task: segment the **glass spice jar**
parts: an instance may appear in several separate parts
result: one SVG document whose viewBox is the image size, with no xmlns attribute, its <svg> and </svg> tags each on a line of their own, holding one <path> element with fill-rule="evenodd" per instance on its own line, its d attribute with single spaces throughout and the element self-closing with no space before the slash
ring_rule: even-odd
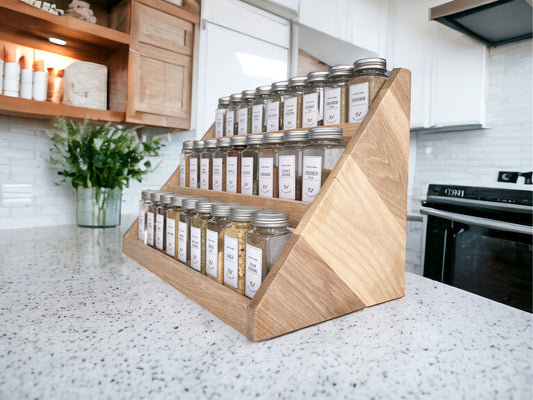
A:
<svg viewBox="0 0 533 400">
<path fill-rule="evenodd" d="M 211 208 L 214 203 L 213 201 L 208 200 L 204 201 L 197 201 L 195 208 L 196 214 L 190 220 L 190 267 L 205 275 L 206 273 L 206 259 L 205 255 L 206 247 L 206 233 L 207 223 L 211 216 Z"/>
<path fill-rule="evenodd" d="M 147 234 L 147 245 L 151 247 L 155 247 L 155 237 L 156 221 L 157 209 L 160 205 L 160 197 L 162 193 L 161 191 L 154 191 L 150 193 L 151 203 L 147 210 L 146 226 Z"/>
<path fill-rule="evenodd" d="M 241 93 L 235 93 L 230 96 L 230 104 L 226 110 L 226 124 L 225 135 L 229 136 L 238 135 L 238 112 L 241 101 L 241 97 L 242 97 Z"/>
<path fill-rule="evenodd" d="M 241 189 L 241 151 L 245 148 L 246 138 L 245 136 L 232 136 L 230 142 L 231 147 L 226 154 L 226 192 L 231 193 L 240 193 Z"/>
<path fill-rule="evenodd" d="M 182 151 L 180 154 L 180 187 L 189 187 L 190 171 L 190 155 L 192 151 L 193 147 L 193 140 L 183 142 Z"/>
<path fill-rule="evenodd" d="M 244 296 L 245 286 L 245 272 L 246 262 L 245 258 L 246 238 L 246 232 L 252 228 L 250 222 L 253 212 L 263 209 L 261 207 L 247 206 L 235 207 L 231 209 L 230 214 L 231 224 L 225 228 L 224 233 L 224 285 L 232 289 L 238 293 Z"/>
<path fill-rule="evenodd" d="M 370 106 L 378 93 L 388 78 L 386 68 L 386 60 L 382 58 L 368 58 L 359 60 L 354 63 L 354 78 L 351 80 L 349 90 L 349 118 L 348 123 L 361 122 L 366 115 Z"/>
<path fill-rule="evenodd" d="M 200 162 L 200 154 L 205 147 L 204 140 L 197 140 L 193 142 L 193 149 L 189 157 L 189 187 L 194 188 L 199 188 L 200 170 L 199 166 Z"/>
<path fill-rule="evenodd" d="M 183 199 L 187 198 L 188 196 L 173 194 L 170 198 L 170 204 L 167 210 L 166 219 L 166 254 L 176 259 L 177 259 L 177 251 L 176 253 L 178 237 L 176 229 L 178 225 L 179 221 L 179 214 L 183 211 L 182 207 L 182 203 Z"/>
<path fill-rule="evenodd" d="M 259 133 L 266 132 L 267 110 L 267 105 L 272 101 L 271 96 L 271 86 L 261 86 L 256 88 L 256 96 L 253 102 L 252 115 L 252 120 L 251 133 Z"/>
<path fill-rule="evenodd" d="M 324 90 L 324 125 L 331 125 L 345 123 L 348 121 L 348 98 L 350 82 L 353 76 L 353 66 L 335 66 L 330 68 L 328 82 Z"/>
<path fill-rule="evenodd" d="M 168 208 L 169 210 L 171 194 L 167 193 L 162 193 L 160 196 L 160 202 L 157 208 L 156 220 L 155 225 L 155 248 L 161 251 L 165 251 L 166 239 L 166 215 Z"/>
<path fill-rule="evenodd" d="M 284 134 L 282 131 L 263 134 L 263 145 L 258 153 L 258 184 L 259 186 L 258 195 L 262 197 L 269 197 L 278 198 L 278 150 L 283 146 Z"/>
<path fill-rule="evenodd" d="M 344 151 L 345 146 L 341 144 L 343 137 L 342 128 L 334 127 L 317 127 L 309 130 L 309 144 L 303 148 L 303 167 L 302 190 L 302 200 L 306 202 L 312 202 L 316 196 Z"/>
<path fill-rule="evenodd" d="M 306 75 L 303 77 L 294 77 L 289 79 L 288 84 L 288 90 L 285 96 L 283 110 L 284 110 L 283 125 L 283 129 L 290 129 L 301 128 L 302 124 L 302 104 L 304 89 L 307 79 Z"/>
<path fill-rule="evenodd" d="M 245 90 L 240 94 L 242 95 L 241 100 L 238 111 L 238 135 L 245 135 L 251 133 L 252 115 L 253 102 L 255 98 L 255 90 Z"/>
<path fill-rule="evenodd" d="M 288 88 L 288 81 L 279 81 L 273 83 L 271 87 L 271 101 L 267 103 L 267 122 L 266 131 L 269 132 L 276 131 L 280 130 L 283 125 L 283 105 L 286 92 Z"/>
<path fill-rule="evenodd" d="M 138 240 L 145 244 L 147 240 L 146 235 L 147 235 L 146 230 L 146 214 L 148 209 L 151 204 L 151 190 L 142 190 L 141 195 L 141 199 L 139 203 L 138 224 Z"/>
<path fill-rule="evenodd" d="M 232 207 L 240 206 L 240 204 L 234 203 L 216 203 L 211 205 L 211 213 L 212 217 L 208 220 L 206 230 L 206 246 L 205 250 L 206 268 L 206 275 L 211 278 L 222 284 L 224 283 L 224 275 L 223 271 L 224 261 L 224 229 L 231 224 L 230 215 L 230 211 Z"/>
<path fill-rule="evenodd" d="M 259 149 L 263 143 L 263 135 L 251 135 L 246 137 L 246 147 L 241 154 L 241 193 L 249 195 L 258 195 L 258 189 L 259 185 L 258 180 L 258 160 L 257 158 Z"/>
<path fill-rule="evenodd" d="M 324 89 L 327 83 L 329 72 L 327 71 L 317 71 L 311 72 L 307 75 L 307 83 L 304 89 L 302 112 L 302 127 L 305 128 L 320 126 L 324 125 Z"/>
<path fill-rule="evenodd" d="M 213 154 L 217 147 L 217 139 L 211 139 L 209 140 L 204 140 L 204 148 L 200 154 L 200 189 L 212 190 L 213 161 L 212 163 Z"/>
<path fill-rule="evenodd" d="M 216 191 L 225 191 L 226 187 L 226 154 L 230 147 L 230 137 L 225 137 L 217 139 L 217 147 L 213 154 L 213 162 L 212 185 L 212 189 Z"/>
<path fill-rule="evenodd" d="M 179 213 L 178 230 L 178 236 L 177 257 L 178 261 L 190 266 L 190 219 L 196 215 L 195 206 L 198 201 L 209 200 L 205 198 L 197 198 L 191 197 L 182 200 L 182 207 L 183 211 Z"/>
<path fill-rule="evenodd" d="M 284 134 L 284 146 L 278 150 L 279 196 L 280 199 L 296 200 L 301 200 L 302 188 L 302 179 L 303 149 L 308 143 L 308 131 L 286 131 Z"/>
<path fill-rule="evenodd" d="M 218 107 L 215 113 L 215 137 L 218 138 L 224 136 L 225 123 L 226 111 L 230 103 L 230 96 L 226 96 L 218 99 Z"/>
<path fill-rule="evenodd" d="M 292 234 L 287 228 L 289 224 L 289 215 L 287 211 L 267 210 L 253 212 L 250 224 L 254 227 L 246 233 L 245 266 L 245 295 L 252 299 L 262 283 L 290 239 Z"/>
</svg>

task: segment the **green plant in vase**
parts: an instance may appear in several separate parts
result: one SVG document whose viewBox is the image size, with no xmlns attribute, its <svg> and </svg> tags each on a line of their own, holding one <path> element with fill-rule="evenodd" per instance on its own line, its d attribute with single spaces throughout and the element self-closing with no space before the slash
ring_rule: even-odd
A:
<svg viewBox="0 0 533 400">
<path fill-rule="evenodd" d="M 51 162 L 59 167 L 58 174 L 64 178 L 57 183 L 70 181 L 77 194 L 77 222 L 80 226 L 103 227 L 120 225 L 120 209 L 122 189 L 129 186 L 130 178 L 141 182 L 143 176 L 152 170 L 151 162 L 144 158 L 159 156 L 159 152 L 163 145 L 156 139 L 139 140 L 136 128 L 127 128 L 109 123 L 102 125 L 89 125 L 87 121 L 77 122 L 59 116 L 54 122 L 54 129 L 48 132 L 53 143 L 51 151 Z"/>
</svg>

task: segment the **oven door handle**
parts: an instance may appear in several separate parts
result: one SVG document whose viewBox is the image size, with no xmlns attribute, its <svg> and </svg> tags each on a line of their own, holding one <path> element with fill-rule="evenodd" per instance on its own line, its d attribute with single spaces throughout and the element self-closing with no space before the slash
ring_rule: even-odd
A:
<svg viewBox="0 0 533 400">
<path fill-rule="evenodd" d="M 533 235 L 533 227 L 496 220 L 478 217 L 456 213 L 440 210 L 428 207 L 421 207 L 420 212 L 424 214 L 449 220 L 470 225 L 480 226 L 481 227 L 491 229 L 511 232 L 529 235 Z"/>
</svg>

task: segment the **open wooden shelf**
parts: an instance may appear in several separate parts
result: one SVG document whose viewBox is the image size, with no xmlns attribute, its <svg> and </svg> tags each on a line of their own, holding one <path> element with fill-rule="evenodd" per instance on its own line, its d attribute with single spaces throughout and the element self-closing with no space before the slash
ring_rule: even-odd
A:
<svg viewBox="0 0 533 400">
<path fill-rule="evenodd" d="M 344 125 L 348 143 L 345 151 L 313 202 L 309 204 L 297 202 L 179 187 L 179 167 L 161 190 L 248 204 L 256 204 L 268 208 L 289 210 L 291 221 L 298 223 L 295 232 L 253 299 L 249 300 L 160 252 L 149 247 L 137 240 L 137 221 L 127 230 L 123 240 L 123 252 L 254 341 L 265 340 L 368 307 L 405 296 L 405 255 L 409 142 L 410 94 L 410 71 L 400 68 L 394 70 L 376 98 L 362 123 Z M 213 129 L 209 129 L 203 139 L 213 138 Z"/>
</svg>

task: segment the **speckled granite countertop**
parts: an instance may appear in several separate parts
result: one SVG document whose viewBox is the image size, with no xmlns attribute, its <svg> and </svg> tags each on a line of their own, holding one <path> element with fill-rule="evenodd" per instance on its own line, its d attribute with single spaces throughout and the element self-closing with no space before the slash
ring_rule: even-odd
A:
<svg viewBox="0 0 533 400">
<path fill-rule="evenodd" d="M 121 253 L 121 229 L 94 230 L 64 226 L 26 230 L 0 231 L 0 399 L 107 399 L 166 398 L 170 399 L 323 398 L 357 398 L 532 399 L 532 315 L 411 274 L 406 275 L 407 296 L 402 299 L 373 307 L 284 336 L 260 343 L 252 342 Z"/>
</svg>

